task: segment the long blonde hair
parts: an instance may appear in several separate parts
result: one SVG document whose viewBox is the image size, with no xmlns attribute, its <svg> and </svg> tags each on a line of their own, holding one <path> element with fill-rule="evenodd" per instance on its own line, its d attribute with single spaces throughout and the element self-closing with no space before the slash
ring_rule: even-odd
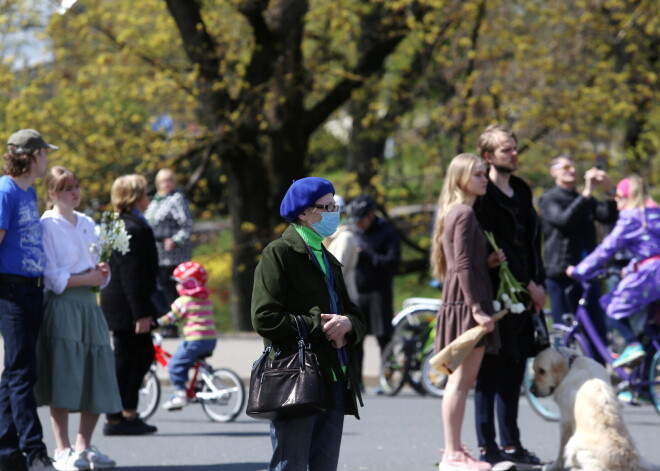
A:
<svg viewBox="0 0 660 471">
<path fill-rule="evenodd" d="M 657 204 L 650 198 L 647 185 L 641 176 L 637 174 L 633 174 L 620 181 L 617 187 L 617 192 L 623 195 L 626 199 L 625 209 L 638 209 L 641 213 L 642 227 L 646 228 L 647 224 L 646 215 L 646 208 L 657 206 Z"/>
<path fill-rule="evenodd" d="M 466 187 L 476 165 L 485 165 L 484 160 L 476 155 L 466 153 L 462 153 L 453 158 L 447 169 L 443 186 L 438 201 L 431 251 L 431 264 L 433 276 L 441 280 L 446 274 L 447 266 L 442 244 L 442 239 L 446 217 L 452 208 L 458 204 L 471 204 L 474 197 L 466 192 Z"/>
</svg>

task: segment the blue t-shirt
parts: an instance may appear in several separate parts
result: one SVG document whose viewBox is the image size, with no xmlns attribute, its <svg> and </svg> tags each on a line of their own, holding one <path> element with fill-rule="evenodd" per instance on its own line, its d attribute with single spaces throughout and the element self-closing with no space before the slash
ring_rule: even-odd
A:
<svg viewBox="0 0 660 471">
<path fill-rule="evenodd" d="M 46 260 L 43 246 L 41 225 L 38 210 L 36 193 L 31 186 L 25 191 L 17 185 L 8 175 L 0 177 L 0 229 L 6 231 L 0 247 L 0 273 L 19 275 L 29 277 L 38 277 L 43 275 Z"/>
</svg>

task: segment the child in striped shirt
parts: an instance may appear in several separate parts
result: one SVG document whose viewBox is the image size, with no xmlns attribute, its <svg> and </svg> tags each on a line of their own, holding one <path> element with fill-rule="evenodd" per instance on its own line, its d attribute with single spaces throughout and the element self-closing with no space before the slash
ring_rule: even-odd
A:
<svg viewBox="0 0 660 471">
<path fill-rule="evenodd" d="M 177 266 L 172 274 L 177 283 L 176 288 L 179 296 L 173 303 L 169 312 L 157 320 L 159 326 L 169 325 L 176 322 L 182 324 L 183 341 L 179 345 L 168 364 L 168 370 L 171 382 L 175 388 L 175 391 L 162 408 L 169 410 L 181 410 L 188 402 L 186 384 L 188 380 L 188 370 L 200 356 L 211 353 L 216 345 L 216 333 L 212 303 L 208 298 L 208 292 L 206 285 L 208 277 L 205 268 L 199 263 L 188 261 Z"/>
</svg>

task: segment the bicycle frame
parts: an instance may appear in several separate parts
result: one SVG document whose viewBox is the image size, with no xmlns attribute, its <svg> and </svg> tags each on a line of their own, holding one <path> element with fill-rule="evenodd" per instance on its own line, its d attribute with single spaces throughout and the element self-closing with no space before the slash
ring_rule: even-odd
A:
<svg viewBox="0 0 660 471">
<path fill-rule="evenodd" d="M 573 324 L 569 326 L 554 324 L 553 328 L 565 331 L 564 345 L 570 345 L 575 338 L 587 356 L 594 358 L 594 353 L 588 340 L 594 345 L 602 358 L 611 366 L 614 360 L 605 342 L 598 333 L 588 314 L 586 296 L 590 286 L 589 281 L 582 282 L 583 294 L 577 307 Z M 650 341 L 650 345 L 654 348 L 647 347 L 647 355 L 642 359 L 641 364 L 637 365 L 628 372 L 626 367 L 611 367 L 622 380 L 616 387 L 617 391 L 621 391 L 629 387 L 638 392 L 645 387 L 659 384 L 659 382 L 652 382 L 644 379 L 650 368 L 655 352 L 660 352 L 660 340 L 657 334 L 647 321 L 643 333 Z"/>
<path fill-rule="evenodd" d="M 186 386 L 186 393 L 189 400 L 193 401 L 196 399 L 210 399 L 214 398 L 214 393 L 204 393 L 198 392 L 195 388 L 200 375 L 201 367 L 207 365 L 202 359 L 197 359 L 192 367 L 193 371 L 193 374 L 191 379 Z M 172 355 L 172 354 L 163 349 L 160 343 L 154 343 L 154 360 L 159 363 L 162 367 L 166 368 Z M 212 388 L 213 388 L 212 382 L 203 375 L 202 380 Z"/>
</svg>

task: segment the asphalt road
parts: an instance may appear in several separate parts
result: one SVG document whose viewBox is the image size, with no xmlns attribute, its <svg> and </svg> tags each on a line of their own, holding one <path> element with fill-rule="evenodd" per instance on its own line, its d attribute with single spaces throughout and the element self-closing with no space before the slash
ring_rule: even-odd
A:
<svg viewBox="0 0 660 471">
<path fill-rule="evenodd" d="M 270 447 L 268 422 L 251 419 L 243 414 L 233 423 L 221 424 L 210 422 L 199 405 L 192 404 L 180 412 L 157 411 L 149 421 L 160 429 L 156 435 L 137 437 L 104 437 L 98 425 L 94 442 L 101 450 L 116 459 L 122 470 L 210 471 L 252 471 L 265 470 L 270 456 Z M 441 399 L 419 396 L 407 387 L 396 397 L 391 398 L 373 395 L 373 389 L 368 389 L 360 422 L 351 417 L 346 419 L 339 469 L 355 471 L 369 470 L 430 471 L 437 468 L 443 439 L 440 418 Z M 543 421 L 532 410 L 524 397 L 520 404 L 520 423 L 524 446 L 535 452 L 544 460 L 551 461 L 555 457 L 558 441 L 558 424 Z M 650 406 L 640 407 L 626 406 L 624 410 L 626 422 L 643 456 L 660 465 L 660 416 Z M 469 449 L 476 451 L 472 409 L 470 402 L 464 424 L 463 438 Z M 51 454 L 54 442 L 46 408 L 41 408 L 40 412 L 44 426 L 45 440 Z M 70 430 L 76 430 L 78 417 L 72 414 Z M 167 397 L 172 389 L 165 386 L 163 397 Z"/>
</svg>

